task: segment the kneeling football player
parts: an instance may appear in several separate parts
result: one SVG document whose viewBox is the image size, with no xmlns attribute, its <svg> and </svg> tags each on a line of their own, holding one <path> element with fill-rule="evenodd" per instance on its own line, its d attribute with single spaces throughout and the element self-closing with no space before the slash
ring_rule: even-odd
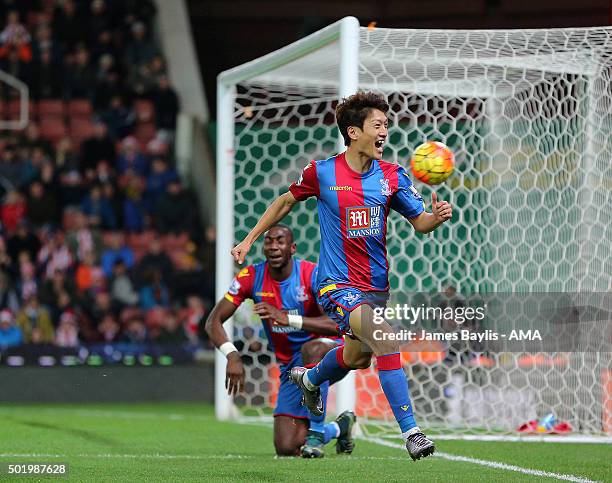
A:
<svg viewBox="0 0 612 483">
<path fill-rule="evenodd" d="M 231 317 L 245 299 L 250 298 L 255 302 L 255 311 L 261 318 L 265 333 L 280 365 L 280 386 L 277 403 L 274 413 L 274 443 L 277 456 L 292 456 L 301 455 L 306 458 L 323 457 L 323 445 L 336 437 L 336 452 L 350 454 L 353 449 L 352 428 L 355 421 L 355 414 L 346 410 L 335 421 L 325 424 L 325 412 L 320 416 L 314 416 L 301 404 L 302 392 L 288 379 L 291 368 L 301 366 L 312 367 L 318 363 L 328 351 L 342 343 L 333 320 L 322 314 L 318 305 L 314 288 L 317 275 L 317 264 L 293 257 L 296 249 L 291 229 L 285 225 L 278 224 L 271 227 L 265 235 L 263 250 L 267 261 L 244 268 L 236 275 L 228 292 L 214 307 L 206 322 L 206 330 L 211 340 L 227 357 L 226 386 L 230 395 L 234 395 L 243 389 L 245 373 L 240 354 L 228 338 L 222 324 Z M 325 407 L 328 387 L 327 383 L 321 390 Z"/>
</svg>

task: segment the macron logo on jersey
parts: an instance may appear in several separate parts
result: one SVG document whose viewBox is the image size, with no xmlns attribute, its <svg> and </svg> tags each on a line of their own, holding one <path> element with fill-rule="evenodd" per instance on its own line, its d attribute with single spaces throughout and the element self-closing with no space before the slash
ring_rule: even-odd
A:
<svg viewBox="0 0 612 483">
<path fill-rule="evenodd" d="M 347 233 L 349 238 L 352 238 L 381 235 L 381 223 L 380 212 L 381 208 L 378 206 L 373 207 L 352 207 L 346 208 L 346 219 Z"/>
</svg>

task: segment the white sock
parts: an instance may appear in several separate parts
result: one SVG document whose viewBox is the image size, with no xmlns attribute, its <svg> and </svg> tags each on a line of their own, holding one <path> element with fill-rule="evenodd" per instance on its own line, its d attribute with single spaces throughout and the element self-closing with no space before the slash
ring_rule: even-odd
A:
<svg viewBox="0 0 612 483">
<path fill-rule="evenodd" d="M 409 436 L 416 433 L 421 432 L 421 431 L 418 426 L 415 427 L 410 429 L 402 434 L 402 437 L 405 443 Z"/>
<path fill-rule="evenodd" d="M 340 429 L 338 423 L 335 421 L 333 421 L 328 424 L 330 424 L 334 427 L 335 431 L 335 435 L 334 438 L 338 438 L 340 434 Z"/>
<path fill-rule="evenodd" d="M 306 371 L 303 376 L 302 381 L 307 389 L 311 391 L 315 390 L 318 386 L 315 385 L 309 380 L 308 375 L 308 371 Z"/>
</svg>

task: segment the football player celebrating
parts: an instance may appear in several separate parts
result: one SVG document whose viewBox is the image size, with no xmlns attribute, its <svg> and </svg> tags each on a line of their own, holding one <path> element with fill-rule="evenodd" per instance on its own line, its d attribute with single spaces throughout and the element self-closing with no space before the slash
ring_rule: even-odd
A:
<svg viewBox="0 0 612 483">
<path fill-rule="evenodd" d="M 241 264 L 255 240 L 271 226 L 281 220 L 297 202 L 313 196 L 317 197 L 321 242 L 317 289 L 319 302 L 329 316 L 335 320 L 341 333 L 346 334 L 344 346 L 331 349 L 315 368 L 294 367 L 289 375 L 302 391 L 305 404 L 313 414 L 322 414 L 321 386 L 327 381 L 342 377 L 350 370 L 368 367 L 374 354 L 382 388 L 398 423 L 409 454 L 415 460 L 433 453 L 436 447 L 422 432 L 415 421 L 406 378 L 401 365 L 399 346 L 392 328 L 386 321 L 375 325 L 373 309 L 385 305 L 388 298 L 388 263 L 386 249 L 387 217 L 391 208 L 404 216 L 418 232 L 428 233 L 452 217 L 452 210 L 449 202 L 437 200 L 436 193 L 432 194 L 431 214 L 425 211 L 421 197 L 401 166 L 380 160 L 388 134 L 388 104 L 385 99 L 373 93 L 360 92 L 343 100 L 336 108 L 336 121 L 347 147 L 346 151 L 325 160 L 313 161 L 305 167 L 300 179 L 270 205 L 257 224 L 240 244 L 233 248 L 232 255 Z"/>
<path fill-rule="evenodd" d="M 356 418 L 353 412 L 345 411 L 333 422 L 325 424 L 325 404 L 328 386 L 344 376 L 321 385 L 322 411 L 311 416 L 303 405 L 301 392 L 289 379 L 289 371 L 295 367 L 313 367 L 330 350 L 343 341 L 339 339 L 335 323 L 321 312 L 317 303 L 314 285 L 317 275 L 317 265 L 294 257 L 296 247 L 291 229 L 278 223 L 269 229 L 265 236 L 263 250 L 267 261 L 246 267 L 238 273 L 225 297 L 216 304 L 206 322 L 206 330 L 211 340 L 227 357 L 226 387 L 230 395 L 235 395 L 244 388 L 245 372 L 239 352 L 229 340 L 222 324 L 231 317 L 245 299 L 250 298 L 255 302 L 255 311 L 261 318 L 265 333 L 280 365 L 280 386 L 274 416 L 274 445 L 278 456 L 293 456 L 301 454 L 305 458 L 323 457 L 323 445 L 336 437 L 336 452 L 350 454 L 354 446 L 351 431 Z"/>
</svg>

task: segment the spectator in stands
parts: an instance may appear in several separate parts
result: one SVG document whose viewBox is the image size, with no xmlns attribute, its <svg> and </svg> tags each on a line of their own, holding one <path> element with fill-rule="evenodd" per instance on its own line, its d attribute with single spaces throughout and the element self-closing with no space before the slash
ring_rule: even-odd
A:
<svg viewBox="0 0 612 483">
<path fill-rule="evenodd" d="M 109 279 L 112 277 L 114 264 L 118 260 L 122 260 L 128 269 L 131 269 L 134 265 L 134 254 L 131 248 L 126 245 L 124 241 L 124 235 L 120 232 L 114 232 L 110 238 L 109 247 L 102 253 L 101 262 L 105 276 Z"/>
<path fill-rule="evenodd" d="M 14 49 L 10 49 L 5 57 L 0 60 L 0 65 L 5 72 L 14 77 L 29 85 L 31 84 L 32 67 L 30 62 L 26 62 L 20 58 L 18 51 Z M 18 98 L 19 94 L 17 90 L 10 88 L 3 84 L 2 86 L 3 90 L 3 94 L 5 98 Z"/>
<path fill-rule="evenodd" d="M 161 241 L 156 235 L 148 245 L 146 254 L 142 258 L 138 266 L 139 279 L 144 282 L 144 275 L 152 270 L 157 270 L 161 275 L 163 282 L 169 285 L 174 271 L 172 261 L 168 255 L 163 251 Z"/>
<path fill-rule="evenodd" d="M 116 97 L 122 99 L 125 94 L 125 89 L 121 82 L 121 73 L 117 70 L 109 70 L 104 77 L 97 82 L 93 98 L 93 107 L 99 114 L 102 121 L 107 124 L 110 122 L 117 122 L 121 121 L 121 115 L 124 111 L 116 112 L 111 110 L 111 101 Z M 111 134 L 113 139 L 117 139 L 118 135 L 114 130 Z M 126 110 L 128 117 L 131 111 Z M 129 119 L 133 125 L 133 119 Z M 131 128 L 131 123 L 127 128 Z M 119 121 L 115 120 L 119 117 Z"/>
<path fill-rule="evenodd" d="M 126 322 L 125 329 L 123 333 L 123 339 L 125 342 L 137 344 L 146 342 L 147 338 L 147 331 L 144 322 L 141 317 L 133 317 Z"/>
<path fill-rule="evenodd" d="M 194 294 L 187 297 L 187 317 L 185 321 L 185 331 L 190 342 L 195 343 L 199 342 L 199 335 L 202 328 L 203 321 L 206 314 L 204 303 L 202 299 Z"/>
<path fill-rule="evenodd" d="M 111 139 L 108 135 L 108 130 L 107 125 L 100 121 L 96 121 L 93 126 L 93 136 L 85 140 L 81 147 L 81 171 L 84 175 L 88 170 L 95 170 L 99 162 L 103 160 L 111 162 L 116 158 L 116 154 L 115 147 Z"/>
<path fill-rule="evenodd" d="M 95 293 L 90 292 L 87 296 L 86 301 L 83 305 L 84 310 L 91 321 L 94 327 L 98 327 L 106 315 L 110 314 L 116 317 L 117 313 L 117 309 L 113 306 L 110 294 L 106 291 L 102 291 Z"/>
<path fill-rule="evenodd" d="M 133 136 L 128 136 L 121 142 L 121 151 L 117 159 L 117 169 L 119 174 L 122 175 L 130 172 L 145 177 L 149 174 L 149 159 L 142 153 L 141 153 L 138 141 Z"/>
<path fill-rule="evenodd" d="M 33 60 L 36 63 L 41 63 L 43 54 L 47 53 L 51 64 L 57 65 L 60 59 L 61 51 L 59 44 L 53 36 L 53 32 L 48 23 L 43 22 L 38 25 L 34 39 L 32 44 Z"/>
<path fill-rule="evenodd" d="M 15 324 L 15 320 L 11 311 L 3 308 L 0 313 L 0 351 L 10 347 L 14 347 L 20 345 L 23 339 L 21 329 Z"/>
<path fill-rule="evenodd" d="M 56 321 L 62 310 L 71 305 L 76 298 L 76 287 L 75 282 L 72 276 L 67 276 L 63 270 L 57 269 L 42 285 L 39 291 L 39 299 L 42 304 L 51 308 L 54 313 L 52 318 Z"/>
<path fill-rule="evenodd" d="M 152 91 L 157 88 L 159 84 L 160 78 L 167 75 L 167 68 L 166 63 L 162 55 L 156 55 L 152 60 L 149 66 L 148 71 L 149 83 L 147 86 L 147 91 Z"/>
<path fill-rule="evenodd" d="M 103 198 L 101 188 L 99 185 L 94 185 L 90 190 L 89 194 L 85 196 L 81 205 L 82 212 L 88 217 L 89 225 L 93 228 L 97 228 L 115 230 L 118 226 L 117 220 L 111 206 L 106 198 Z"/>
<path fill-rule="evenodd" d="M 96 258 L 93 251 L 88 251 L 81 257 L 75 273 L 75 280 L 78 293 L 82 296 L 84 294 L 94 286 L 96 278 L 100 277 L 104 279 L 104 275 L 101 266 L 96 264 Z"/>
<path fill-rule="evenodd" d="M 8 254 L 7 247 L 4 236 L 0 235 L 0 274 L 5 274 L 8 276 L 13 273 L 13 266 L 11 258 Z"/>
<path fill-rule="evenodd" d="M 27 205 L 22 195 L 18 191 L 10 190 L 5 197 L 0 212 L 0 220 L 6 233 L 10 234 L 14 232 L 18 225 L 25 220 Z"/>
<path fill-rule="evenodd" d="M 90 228 L 89 223 L 89 219 L 81 211 L 75 211 L 73 215 L 73 220 L 74 226 L 67 234 L 67 243 L 72 255 L 74 259 L 82 260 L 86 254 L 93 253 L 95 259 L 97 259 L 101 253 L 102 241 L 99 230 Z"/>
<path fill-rule="evenodd" d="M 66 56 L 64 64 L 65 83 L 64 88 L 64 93 L 67 98 L 74 99 L 91 99 L 93 96 L 93 91 L 95 84 L 95 73 L 90 64 L 90 55 L 85 46 L 81 45 L 77 48 L 72 61 L 71 56 Z"/>
<path fill-rule="evenodd" d="M 172 181 L 178 180 L 178 173 L 172 168 L 170 168 L 164 158 L 158 156 L 153 159 L 151 166 L 151 174 L 147 177 L 146 190 L 146 201 L 151 210 L 155 207 L 158 199 L 167 189 L 168 184 Z"/>
<path fill-rule="evenodd" d="M 184 190 L 179 180 L 172 180 L 167 187 L 166 193 L 160 196 L 156 204 L 154 211 L 155 222 L 159 232 L 164 233 L 174 233 L 189 232 L 195 225 L 195 211 L 193 208 L 196 204 L 192 196 Z"/>
<path fill-rule="evenodd" d="M 29 63 L 32 59 L 32 52 L 31 37 L 24 25 L 20 23 L 19 12 L 15 11 L 10 11 L 7 16 L 7 24 L 0 34 L 0 58 L 5 58 L 14 53 L 20 62 Z"/>
<path fill-rule="evenodd" d="M 19 276 L 16 282 L 16 287 L 18 294 L 22 301 L 28 300 L 31 296 L 36 296 L 38 291 L 38 281 L 36 277 L 36 267 L 29 259 L 29 255 L 25 252 L 20 253 L 19 268 Z"/>
<path fill-rule="evenodd" d="M 124 177 L 125 181 L 124 194 L 123 219 L 123 229 L 130 232 L 139 232 L 143 230 L 148 217 L 147 210 L 143 196 L 145 186 L 145 182 L 143 177 L 133 174 L 130 170 Z"/>
<path fill-rule="evenodd" d="M 109 343 L 118 341 L 120 337 L 120 326 L 115 316 L 110 313 L 108 313 L 103 316 L 98 326 L 98 333 L 102 342 Z"/>
<path fill-rule="evenodd" d="M 117 191 L 114 184 L 110 182 L 102 184 L 102 197 L 107 200 L 117 221 L 117 226 L 123 226 L 123 197 L 121 193 Z"/>
<path fill-rule="evenodd" d="M 64 310 L 60 317 L 58 326 L 56 330 L 54 342 L 56 346 L 63 347 L 78 347 L 79 343 L 78 333 L 79 333 L 76 314 L 71 310 Z"/>
<path fill-rule="evenodd" d="M 160 77 L 166 75 L 166 66 L 162 56 L 157 54 L 148 64 L 141 64 L 130 69 L 130 73 L 128 79 L 128 84 L 130 85 L 133 92 L 137 97 L 149 97 L 157 90 Z"/>
<path fill-rule="evenodd" d="M 117 184 L 117 176 L 115 172 L 111 166 L 111 163 L 105 160 L 99 161 L 94 174 L 94 178 L 92 181 L 99 184 Z"/>
<path fill-rule="evenodd" d="M 58 98 L 62 96 L 63 88 L 63 80 L 61 71 L 58 65 L 54 60 L 50 50 L 43 50 L 40 54 L 40 58 L 33 64 L 32 71 L 31 90 L 33 98 L 40 100 Z"/>
<path fill-rule="evenodd" d="M 94 45 L 102 32 L 109 31 L 112 27 L 112 17 L 104 0 L 93 0 L 90 5 L 91 13 L 89 17 L 89 44 Z"/>
<path fill-rule="evenodd" d="M 22 179 L 19 187 L 26 187 L 38 178 L 40 178 L 42 168 L 44 163 L 49 160 L 41 147 L 35 147 L 30 150 L 30 155 L 24 159 L 22 170 Z"/>
<path fill-rule="evenodd" d="M 59 3 L 53 14 L 53 23 L 52 25 L 53 31 L 61 44 L 62 50 L 67 50 L 73 48 L 77 43 L 86 41 L 88 37 L 87 27 L 87 23 L 77 10 L 77 6 L 74 0 L 65 0 Z"/>
<path fill-rule="evenodd" d="M 138 304 L 139 296 L 134 287 L 134 285 L 127 271 L 127 268 L 123 260 L 118 259 L 113 266 L 113 275 L 110 287 L 111 294 L 113 299 L 118 305 L 121 308 L 128 306 L 134 306 Z"/>
<path fill-rule="evenodd" d="M 40 250 L 41 244 L 37 236 L 30 230 L 29 225 L 23 218 L 17 225 L 14 234 L 7 240 L 7 252 L 12 261 L 12 273 L 17 274 L 19 270 L 19 255 L 23 252 L 28 253 L 30 260 L 34 260 Z"/>
<path fill-rule="evenodd" d="M 46 155 L 50 156 L 54 153 L 53 147 L 50 141 L 41 137 L 40 130 L 38 124 L 31 120 L 25 130 L 23 135 L 19 137 L 18 145 L 31 150 L 38 148 L 42 149 Z"/>
<path fill-rule="evenodd" d="M 101 120 L 107 125 L 109 133 L 112 139 L 117 139 L 122 138 L 130 134 L 133 128 L 135 120 L 135 115 L 132 109 L 125 106 L 124 102 L 120 94 L 113 94 L 106 110 L 101 113 Z"/>
<path fill-rule="evenodd" d="M 156 342 L 167 344 L 180 344 L 186 342 L 188 339 L 184 328 L 174 313 L 170 312 L 162 320 L 162 325 L 158 333 L 155 338 Z"/>
<path fill-rule="evenodd" d="M 132 38 L 129 42 L 125 51 L 125 57 L 126 65 L 133 67 L 138 67 L 150 63 L 158 53 L 157 47 L 147 34 L 147 29 L 144 23 L 140 22 L 136 22 L 131 26 Z"/>
<path fill-rule="evenodd" d="M 156 12 L 155 4 L 153 0 L 126 0 L 122 2 L 122 6 L 124 13 L 124 21 L 128 24 L 132 24 L 138 18 L 149 26 Z"/>
<path fill-rule="evenodd" d="M 17 315 L 16 321 L 23 334 L 23 338 L 25 343 L 39 344 L 44 343 L 52 343 L 54 338 L 54 332 L 49 313 L 46 309 L 40 306 L 36 296 L 34 294 L 26 300 L 24 305 Z"/>
<path fill-rule="evenodd" d="M 145 283 L 140 290 L 140 305 L 141 309 L 146 311 L 157 307 L 168 308 L 169 306 L 169 292 L 167 287 L 164 283 L 160 271 L 156 269 L 151 269 L 143 275 Z"/>
<path fill-rule="evenodd" d="M 42 161 L 40 180 L 43 184 L 47 192 L 52 193 L 56 199 L 59 207 L 59 200 L 56 196 L 60 190 L 60 186 L 58 174 L 55 169 L 54 163 L 50 159 L 46 158 Z"/>
<path fill-rule="evenodd" d="M 84 180 L 79 170 L 79 157 L 74 149 L 74 145 L 69 137 L 64 137 L 59 141 L 56 156 L 56 165 L 58 169 L 57 173 L 58 183 L 60 187 L 60 205 L 63 212 L 66 207 L 79 207 L 85 194 Z"/>
<path fill-rule="evenodd" d="M 118 59 L 119 50 L 117 48 L 114 41 L 112 31 L 111 29 L 106 29 L 99 32 L 96 41 L 92 43 L 92 59 L 97 63 L 103 55 L 110 55 L 114 59 Z M 114 71 L 118 73 L 117 70 Z"/>
<path fill-rule="evenodd" d="M 21 181 L 23 177 L 23 164 L 21 159 L 19 159 L 16 147 L 12 144 L 7 144 L 4 148 L 0 155 L 0 176 L 11 185 L 16 188 L 20 186 Z"/>
<path fill-rule="evenodd" d="M 15 313 L 18 311 L 20 303 L 16 291 L 9 285 L 9 279 L 6 273 L 0 271 L 0 310 L 5 311 L 9 311 Z"/>
<path fill-rule="evenodd" d="M 64 272 L 72 268 L 74 260 L 68 247 L 65 241 L 65 235 L 63 231 L 59 230 L 51 234 L 43 245 L 37 256 L 37 264 L 47 280 L 56 276 L 56 271 Z"/>
<path fill-rule="evenodd" d="M 158 128 L 173 133 L 176 127 L 176 118 L 180 108 L 177 94 L 171 86 L 167 75 L 162 75 L 159 79 L 157 88 L 153 95 L 153 100 L 155 105 L 156 115 L 156 124 Z"/>
<path fill-rule="evenodd" d="M 47 191 L 40 180 L 36 180 L 29 185 L 29 192 L 27 200 L 27 215 L 28 219 L 33 226 L 39 228 L 45 225 L 57 225 L 59 218 L 59 206 L 58 201 L 52 192 Z"/>
</svg>

